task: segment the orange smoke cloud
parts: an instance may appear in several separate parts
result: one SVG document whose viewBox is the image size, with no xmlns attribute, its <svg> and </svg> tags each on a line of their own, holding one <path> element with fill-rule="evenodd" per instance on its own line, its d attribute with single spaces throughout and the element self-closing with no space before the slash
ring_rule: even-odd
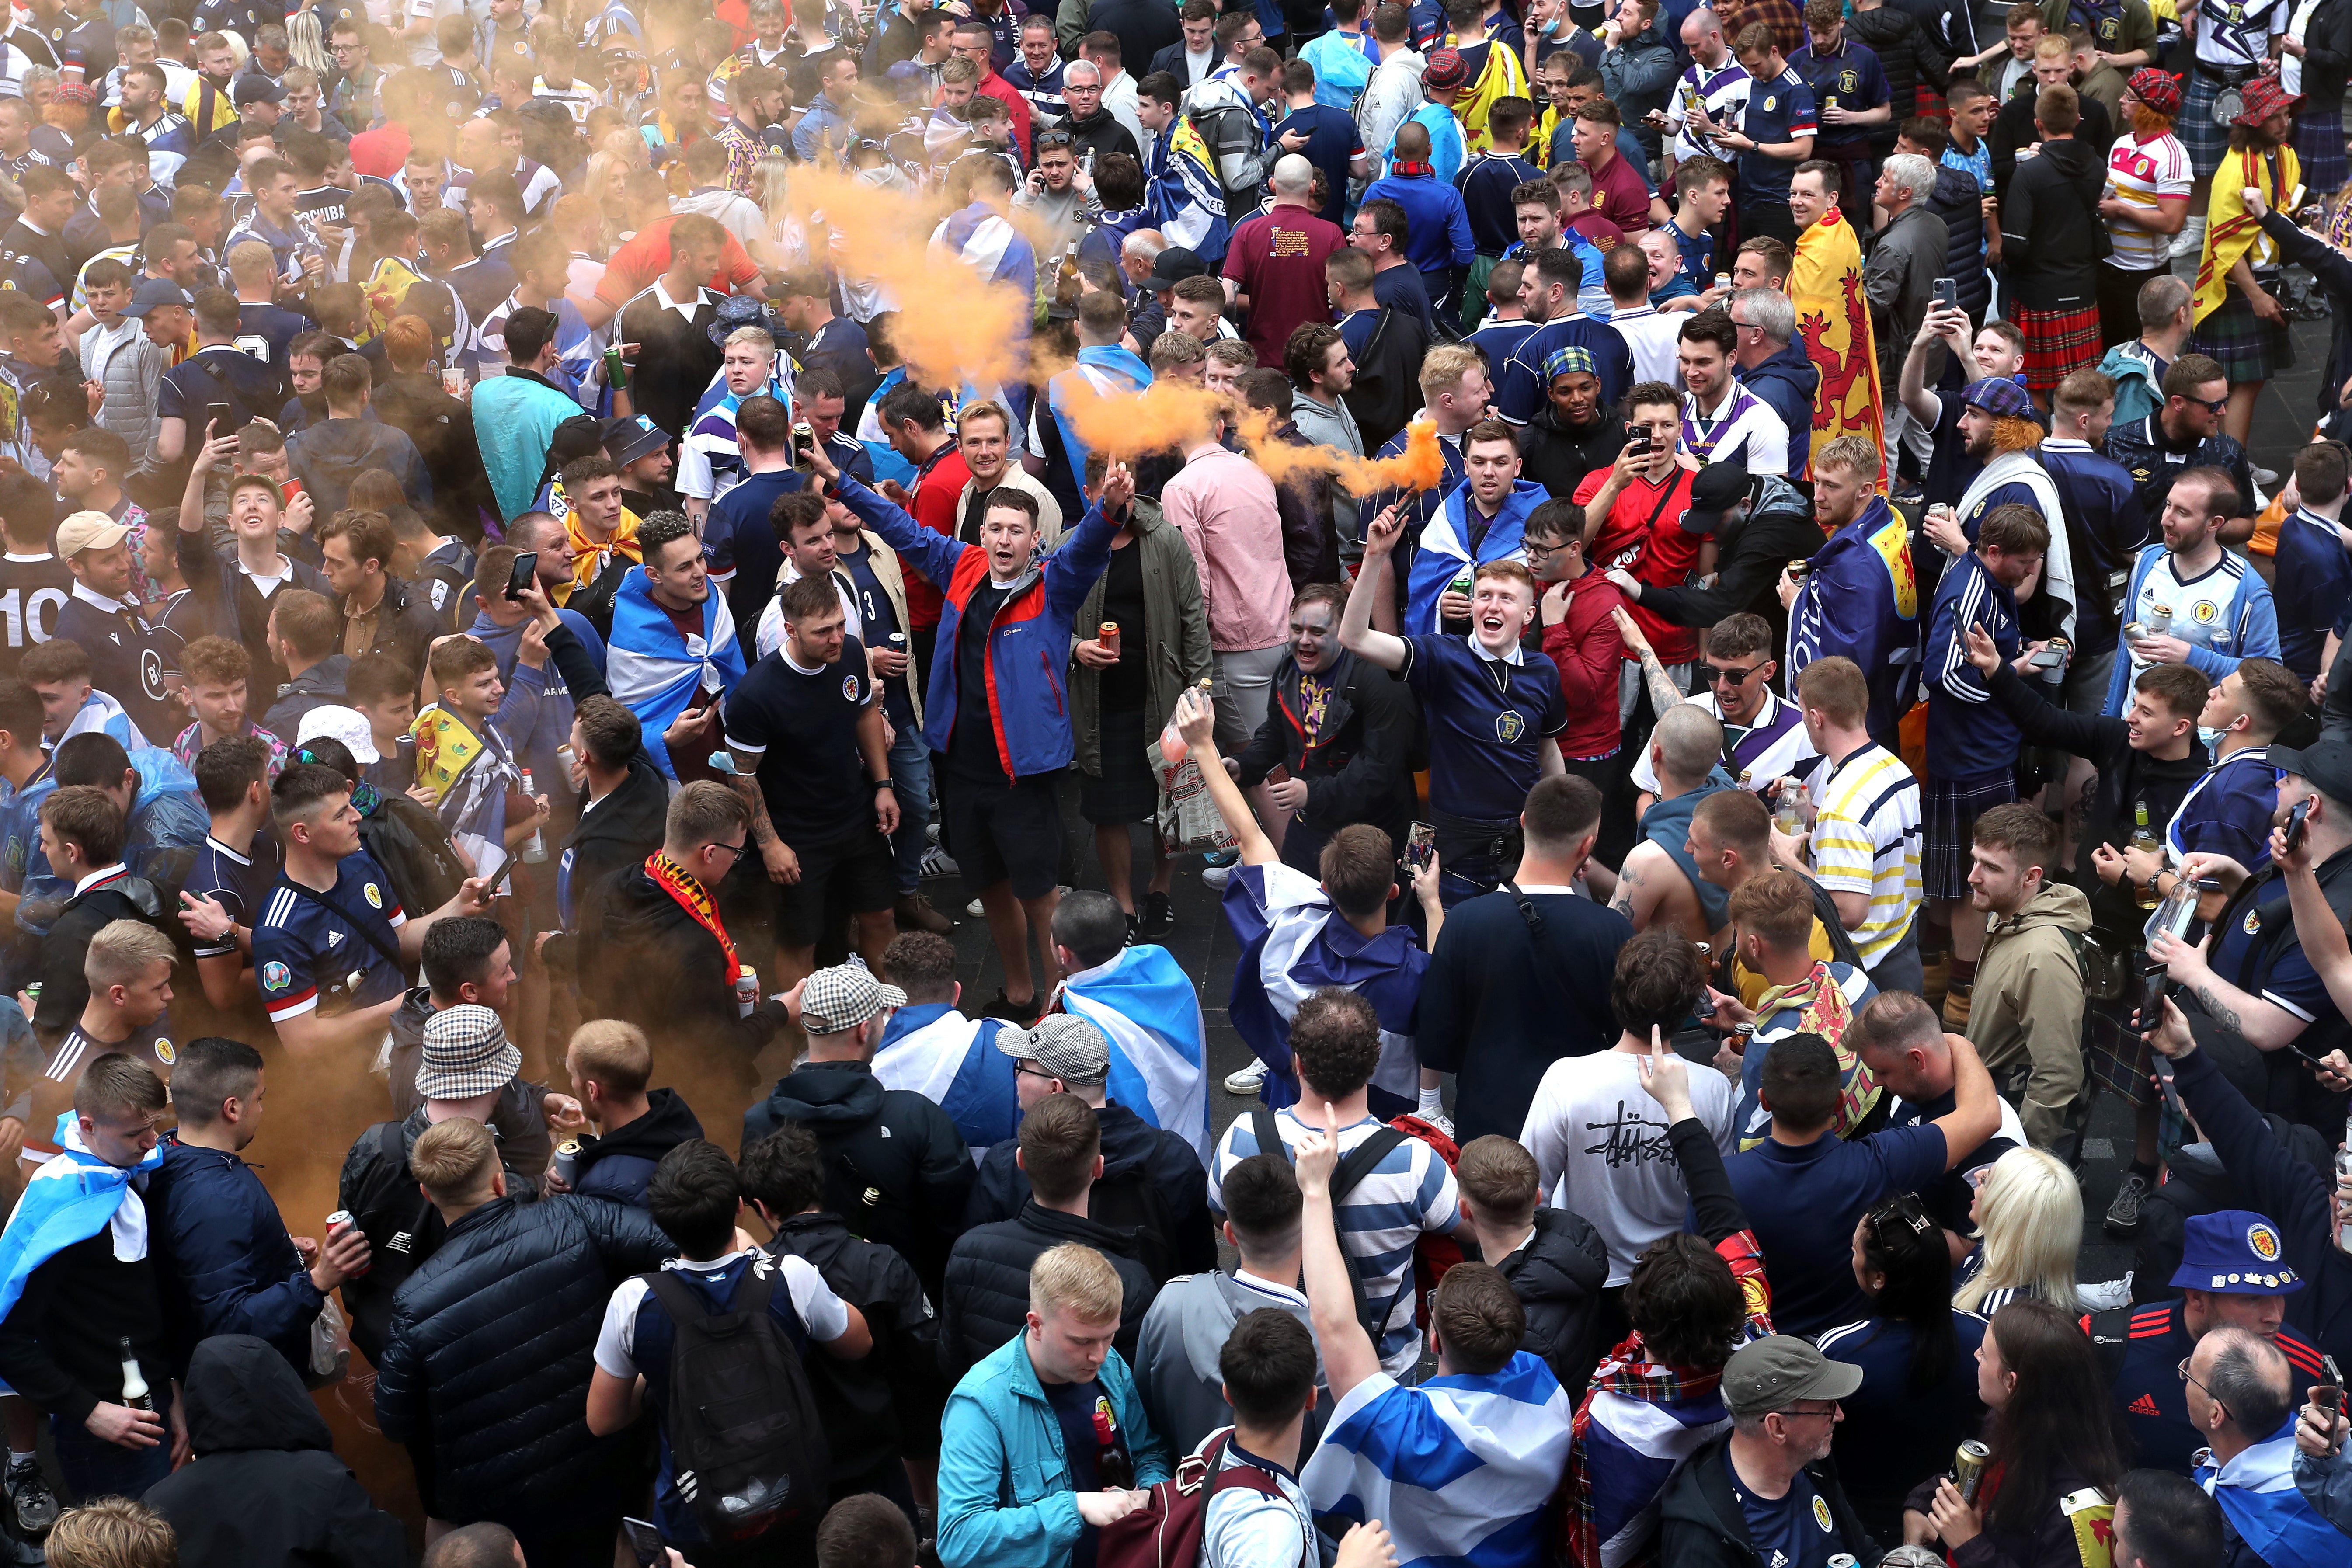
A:
<svg viewBox="0 0 2352 1568">
<path fill-rule="evenodd" d="M 1439 487 L 1444 478 L 1444 458 L 1433 422 L 1421 419 L 1408 426 L 1406 449 L 1387 458 L 1364 459 L 1327 446 L 1299 447 L 1272 438 L 1272 419 L 1255 409 L 1242 416 L 1240 436 L 1254 460 L 1278 485 L 1297 475 L 1329 474 L 1340 489 L 1360 499 L 1386 489 L 1416 492 Z"/>
<path fill-rule="evenodd" d="M 1083 382 L 1064 383 L 1062 410 L 1081 442 L 1116 460 L 1189 447 L 1209 438 L 1214 418 L 1230 404 L 1226 397 L 1186 382 L 1160 380 L 1139 394 L 1101 393 Z M 1299 447 L 1276 438 L 1273 416 L 1257 409 L 1244 409 L 1236 423 L 1235 435 L 1252 459 L 1277 485 L 1300 476 L 1328 475 L 1351 496 L 1365 497 L 1384 489 L 1418 491 L 1437 487 L 1444 478 L 1444 461 L 1433 422 L 1417 421 L 1409 426 L 1406 450 L 1385 458 L 1364 458 L 1325 446 Z"/>
</svg>

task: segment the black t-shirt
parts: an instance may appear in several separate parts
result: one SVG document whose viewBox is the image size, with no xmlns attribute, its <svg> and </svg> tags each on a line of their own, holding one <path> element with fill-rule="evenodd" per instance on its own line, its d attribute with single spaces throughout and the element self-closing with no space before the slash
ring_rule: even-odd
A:
<svg viewBox="0 0 2352 1568">
<path fill-rule="evenodd" d="M 973 592 L 960 619 L 956 651 L 957 711 L 949 756 L 950 770 L 956 777 L 975 783 L 1007 783 L 988 698 L 987 666 L 988 641 L 993 620 L 1010 591 L 984 580 Z"/>
<path fill-rule="evenodd" d="M 854 552 L 836 550 L 838 567 L 849 577 L 858 605 L 864 642 L 869 647 L 908 652 L 909 647 L 903 636 L 894 644 L 891 635 L 904 633 L 896 605 L 882 586 L 873 566 L 871 552 L 862 542 Z M 886 710 L 893 727 L 902 730 L 916 728 L 907 676 L 886 679 L 881 684 Z"/>
<path fill-rule="evenodd" d="M 776 832 L 788 845 L 824 843 L 845 837 L 872 821 L 873 785 L 857 746 L 856 724 L 877 695 L 862 642 L 845 636 L 839 660 L 811 672 L 798 668 L 780 650 L 761 660 L 724 700 L 723 714 L 729 748 L 760 756 L 757 774 Z"/>
<path fill-rule="evenodd" d="M 1148 700 L 1145 603 L 1139 549 L 1131 542 L 1128 546 L 1113 550 L 1104 581 L 1102 620 L 1116 623 L 1119 629 L 1119 662 L 1101 672 L 1100 710 L 1105 713 L 1139 710 Z"/>
<path fill-rule="evenodd" d="M 54 636 L 60 613 L 77 581 L 65 563 L 52 555 L 31 558 L 9 553 L 0 556 L 0 678 L 13 679 L 26 649 Z"/>
</svg>

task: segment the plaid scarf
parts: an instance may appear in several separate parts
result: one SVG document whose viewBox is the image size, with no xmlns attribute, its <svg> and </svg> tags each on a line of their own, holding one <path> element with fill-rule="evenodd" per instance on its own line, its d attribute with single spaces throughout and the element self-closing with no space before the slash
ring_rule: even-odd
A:
<svg viewBox="0 0 2352 1568">
<path fill-rule="evenodd" d="M 1843 1038 L 1853 1019 L 1852 1006 L 1825 961 L 1818 961 L 1805 976 L 1792 984 L 1769 988 L 1759 999 L 1754 1011 L 1759 1020 L 1779 1012 L 1794 1011 L 1798 1016 L 1795 1031 L 1818 1034 L 1832 1047 L 1840 1068 L 1842 1089 L 1834 1132 L 1841 1138 L 1847 1137 L 1877 1103 L 1882 1087 Z"/>
<path fill-rule="evenodd" d="M 1561 1503 L 1558 1552 L 1562 1562 L 1575 1568 L 1601 1568 L 1602 1542 L 1595 1531 L 1588 1442 L 1595 1396 L 1606 1393 L 1641 1403 L 1660 1405 L 1685 1405 L 1712 1397 L 1718 1392 L 1722 1370 L 1678 1367 L 1651 1359 L 1637 1330 L 1601 1359 L 1572 1419 L 1570 1453 L 1557 1500 Z M 1770 1294 L 1759 1242 L 1751 1230 L 1742 1230 L 1717 1243 L 1715 1249 L 1729 1266 L 1741 1289 L 1746 1314 L 1740 1343 L 1771 1335 Z M 1657 1549 L 1654 1532 L 1619 1568 L 1645 1568 L 1657 1561 Z"/>
<path fill-rule="evenodd" d="M 711 898 L 700 882 L 661 851 L 648 857 L 644 867 L 649 878 L 683 908 L 686 913 L 717 940 L 727 961 L 727 981 L 731 989 L 742 972 L 737 951 L 719 919 Z"/>
</svg>

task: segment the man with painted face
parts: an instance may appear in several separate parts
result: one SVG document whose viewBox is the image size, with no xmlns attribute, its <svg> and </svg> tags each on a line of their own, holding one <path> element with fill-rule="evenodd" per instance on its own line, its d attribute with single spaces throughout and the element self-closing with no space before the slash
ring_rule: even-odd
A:
<svg viewBox="0 0 2352 1568">
<path fill-rule="evenodd" d="M 1268 792 L 1275 807 L 1289 814 L 1289 826 L 1279 847 L 1284 865 L 1318 877 L 1321 848 L 1339 828 L 1361 822 L 1380 827 L 1400 847 L 1407 840 L 1414 808 L 1411 760 L 1420 738 L 1420 709 L 1411 691 L 1341 645 L 1342 592 L 1331 584 L 1311 584 L 1298 592 L 1288 611 L 1289 651 L 1275 676 L 1269 713 L 1248 744 L 1225 764 L 1244 789 L 1256 789 L 1277 766 L 1291 775 Z"/>
</svg>

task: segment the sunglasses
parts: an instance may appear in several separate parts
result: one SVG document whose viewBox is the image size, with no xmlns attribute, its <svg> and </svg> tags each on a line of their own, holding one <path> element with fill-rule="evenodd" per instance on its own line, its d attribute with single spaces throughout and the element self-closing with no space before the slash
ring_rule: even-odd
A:
<svg viewBox="0 0 2352 1568">
<path fill-rule="evenodd" d="M 1702 683 L 1710 686 L 1720 683 L 1740 688 L 1770 660 L 1767 660 L 1751 667 L 1717 667 L 1701 662 L 1694 664 L 1695 676 Z"/>
</svg>

